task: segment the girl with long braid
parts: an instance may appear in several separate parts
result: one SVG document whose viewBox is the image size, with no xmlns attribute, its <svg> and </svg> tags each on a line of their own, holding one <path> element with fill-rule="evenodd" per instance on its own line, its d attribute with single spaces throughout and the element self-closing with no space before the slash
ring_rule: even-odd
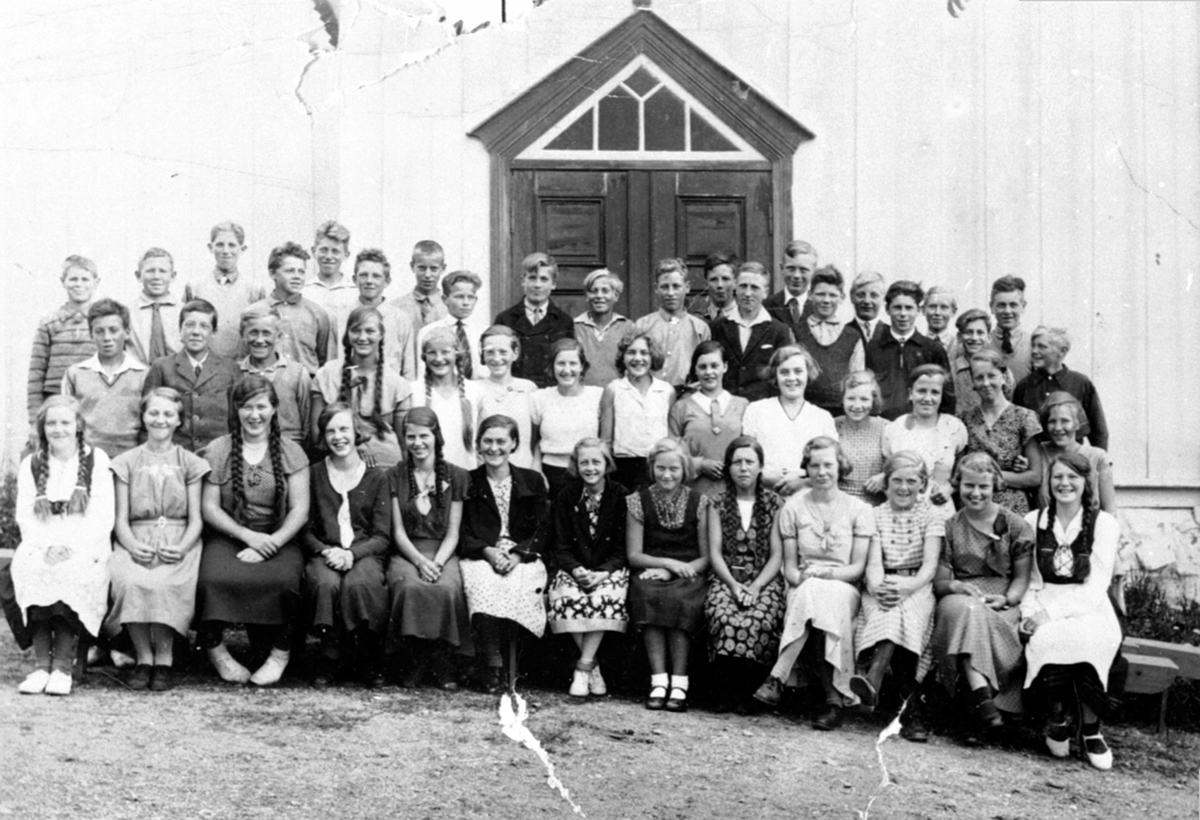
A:
<svg viewBox="0 0 1200 820">
<path fill-rule="evenodd" d="M 443 434 L 445 459 L 450 463 L 469 471 L 477 467 L 474 434 L 482 394 L 478 383 L 464 377 L 458 366 L 459 356 L 463 354 L 458 348 L 454 332 L 448 328 L 434 328 L 422 341 L 420 353 L 424 367 L 423 376 L 413 384 L 412 407 L 427 406 L 436 413 Z"/>
<path fill-rule="evenodd" d="M 25 632 L 31 637 L 36 667 L 17 688 L 23 694 L 68 695 L 72 688 L 72 670 L 81 633 L 97 636 L 108 604 L 110 539 L 114 521 L 114 492 L 108 456 L 102 451 L 86 444 L 86 426 L 77 400 L 58 394 L 43 402 L 34 420 L 34 452 L 23 460 L 19 469 L 15 517 L 22 536 L 11 563 L 12 581 Z"/>
<path fill-rule="evenodd" d="M 301 580 L 305 560 L 297 537 L 307 520 L 310 506 L 308 458 L 297 444 L 282 438 L 277 413 L 278 400 L 272 384 L 260 375 L 247 375 L 233 390 L 231 403 L 236 412 L 231 434 L 214 440 L 203 453 L 211 468 L 202 488 L 202 511 L 206 529 L 197 590 L 198 643 L 204 648 L 222 680 L 268 686 L 278 682 L 289 661 L 293 626 L 301 613 Z M 269 658 L 252 674 L 230 654 L 224 643 L 224 631 L 230 624 L 244 624 L 256 650 L 270 646 Z"/>
<path fill-rule="evenodd" d="M 418 407 L 409 412 L 402 427 L 407 460 L 389 471 L 392 497 L 392 536 L 395 547 L 388 566 L 387 578 L 391 604 L 385 651 L 393 657 L 404 648 L 410 660 L 401 681 L 404 686 L 418 686 L 431 665 L 436 684 L 444 690 L 457 689 L 450 653 L 471 657 L 474 649 L 457 551 L 464 502 L 469 486 L 468 472 L 446 461 L 444 442 L 437 415 L 427 407 Z"/>
<path fill-rule="evenodd" d="M 1119 622 L 1107 595 L 1116 561 L 1121 528 L 1113 516 L 1099 508 L 1089 459 L 1081 453 L 1065 453 L 1054 456 L 1049 467 L 1050 500 L 1046 509 L 1029 513 L 1025 520 L 1035 531 L 1035 548 L 1030 587 L 1021 604 L 1021 632 L 1027 636 L 1025 688 L 1037 694 L 1049 713 L 1044 742 L 1053 757 L 1067 757 L 1072 736 L 1078 734 L 1082 754 L 1094 768 L 1111 769 L 1113 756 L 1100 731 L 1100 720 L 1111 708 L 1105 686 L 1122 638 Z"/>
<path fill-rule="evenodd" d="M 312 403 L 310 414 L 312 428 L 311 441 L 319 447 L 324 435 L 317 422 L 326 406 L 339 401 L 354 406 L 366 438 L 361 451 L 368 464 L 386 469 L 400 462 L 402 454 L 396 431 L 408 409 L 412 388 L 408 381 L 385 363 L 383 318 L 374 307 L 361 306 L 350 312 L 343 338 L 343 356 L 339 361 L 328 362 L 319 369 L 314 377 Z"/>
</svg>

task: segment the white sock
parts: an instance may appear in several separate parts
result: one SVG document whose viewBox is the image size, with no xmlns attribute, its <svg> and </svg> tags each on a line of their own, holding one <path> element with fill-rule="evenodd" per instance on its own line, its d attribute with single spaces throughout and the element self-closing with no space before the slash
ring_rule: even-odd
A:
<svg viewBox="0 0 1200 820">
<path fill-rule="evenodd" d="M 670 675 L 670 687 L 674 689 L 679 689 L 685 692 L 688 692 L 689 682 L 689 677 L 685 675 Z"/>
<path fill-rule="evenodd" d="M 661 687 L 665 689 L 669 683 L 669 676 L 665 672 L 660 674 L 651 674 L 651 688 Z"/>
</svg>

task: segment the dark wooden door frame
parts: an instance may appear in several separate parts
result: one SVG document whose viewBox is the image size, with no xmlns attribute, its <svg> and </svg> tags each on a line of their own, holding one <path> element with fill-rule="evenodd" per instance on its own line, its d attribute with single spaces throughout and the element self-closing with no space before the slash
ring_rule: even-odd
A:
<svg viewBox="0 0 1200 820">
<path fill-rule="evenodd" d="M 792 233 L 792 160 L 798 146 L 815 136 L 795 119 L 760 94 L 651 11 L 640 8 L 577 55 L 479 125 L 469 135 L 482 141 L 490 154 L 491 228 L 491 295 L 494 310 L 500 310 L 521 298 L 520 277 L 512 274 L 511 257 L 513 223 L 510 188 L 512 169 L 559 169 L 578 168 L 702 170 L 770 170 L 772 177 L 773 260 L 766 260 L 773 269 Z M 614 162 L 575 162 L 517 161 L 516 157 L 634 59 L 643 53 L 768 160 L 755 163 L 687 162 L 634 160 Z"/>
</svg>

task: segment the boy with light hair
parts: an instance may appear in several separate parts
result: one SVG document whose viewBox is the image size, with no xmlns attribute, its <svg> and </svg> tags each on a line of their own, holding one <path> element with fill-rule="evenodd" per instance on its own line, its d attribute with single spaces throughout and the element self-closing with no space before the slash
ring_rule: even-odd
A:
<svg viewBox="0 0 1200 820">
<path fill-rule="evenodd" d="M 1071 347 L 1071 337 L 1065 328 L 1038 326 L 1030 336 L 1031 354 L 1031 372 L 1017 383 L 1013 393 L 1013 403 L 1038 412 L 1046 398 L 1053 392 L 1062 391 L 1074 396 L 1079 402 L 1085 414 L 1079 430 L 1079 436 L 1086 436 L 1090 444 L 1104 450 L 1108 449 L 1109 437 L 1105 415 L 1098 393 L 1088 377 L 1065 367 L 1064 360 Z"/>
</svg>

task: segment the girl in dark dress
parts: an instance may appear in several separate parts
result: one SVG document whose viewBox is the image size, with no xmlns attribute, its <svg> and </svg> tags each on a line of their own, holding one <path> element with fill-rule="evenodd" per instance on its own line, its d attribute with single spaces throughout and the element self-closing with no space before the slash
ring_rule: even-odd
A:
<svg viewBox="0 0 1200 820">
<path fill-rule="evenodd" d="M 224 681 L 269 686 L 279 681 L 289 661 L 293 625 L 300 614 L 304 558 L 297 536 L 307 521 L 310 503 L 308 461 L 298 444 L 282 439 L 276 411 L 278 401 L 272 384 L 262 376 L 248 374 L 233 390 L 231 401 L 239 419 L 231 434 L 212 441 L 202 454 L 212 467 L 202 489 L 202 512 L 206 528 L 197 589 L 198 641 Z M 254 644 L 270 643 L 270 655 L 253 674 L 230 655 L 224 643 L 224 628 L 237 623 L 245 624 Z"/>
<path fill-rule="evenodd" d="M 309 525 L 301 538 L 308 560 L 305 572 L 306 588 L 313 633 L 322 639 L 322 652 L 313 684 L 325 687 L 338 670 L 343 644 L 349 639 L 356 649 L 358 670 L 366 686 L 380 685 L 379 658 L 380 638 L 386 614 L 387 590 L 384 580 L 383 559 L 387 551 L 390 532 L 390 497 L 386 473 L 380 468 L 367 468 L 357 449 L 362 440 L 352 405 L 337 401 L 323 410 L 317 424 L 328 456 L 311 467 L 312 498 Z"/>
<path fill-rule="evenodd" d="M 468 471 L 446 462 L 441 428 L 437 415 L 427 407 L 414 408 L 405 419 L 402 434 L 407 459 L 389 471 L 392 496 L 392 523 L 395 548 L 389 562 L 387 577 L 391 603 L 387 635 L 386 653 L 393 656 L 405 648 L 411 659 L 401 683 L 406 686 L 418 686 L 431 665 L 438 687 L 448 691 L 458 689 L 449 653 L 472 656 L 474 649 L 457 551 L 464 503 L 469 485 Z"/>
<path fill-rule="evenodd" d="M 631 621 L 642 627 L 651 674 L 651 688 L 645 704 L 646 709 L 685 712 L 687 708 L 689 646 L 691 635 L 703 626 L 707 581 L 705 575 L 709 567 L 707 498 L 685 486 L 691 478 L 691 460 L 679 439 L 663 439 L 652 447 L 646 459 L 655 483 L 629 496 L 626 532 L 628 560 L 636 574 L 630 584 L 629 609 Z M 671 675 L 666 674 L 668 646 L 671 660 Z"/>
</svg>

